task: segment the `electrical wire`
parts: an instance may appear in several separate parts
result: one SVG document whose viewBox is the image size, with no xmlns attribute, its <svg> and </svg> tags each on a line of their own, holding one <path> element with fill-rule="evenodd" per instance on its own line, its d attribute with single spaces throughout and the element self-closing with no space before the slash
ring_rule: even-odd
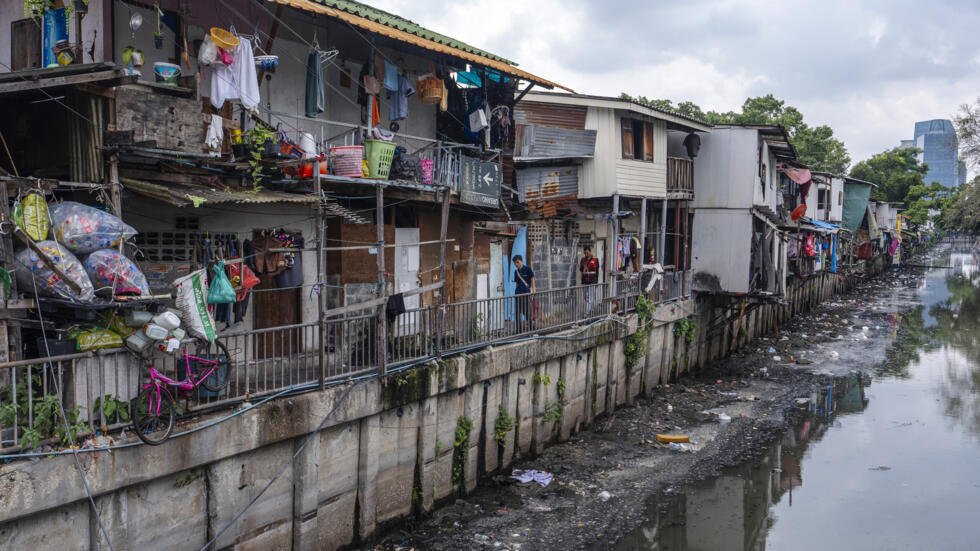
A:
<svg viewBox="0 0 980 551">
<path fill-rule="evenodd" d="M 341 395 L 336 399 L 334 404 L 330 411 L 326 414 L 317 427 L 313 430 L 296 450 L 289 461 L 286 461 L 275 475 L 268 482 L 249 502 L 244 508 L 240 511 L 219 531 L 207 542 L 201 547 L 201 551 L 205 551 L 227 531 L 231 527 L 232 527 L 245 512 L 260 499 L 265 492 L 280 478 L 285 471 L 296 459 L 314 437 L 319 437 L 321 431 L 335 411 L 336 411 L 355 387 L 362 383 L 356 382 L 346 388 Z"/>
<path fill-rule="evenodd" d="M 79 459 L 75 441 L 71 431 L 64 405 L 60 384 L 58 382 L 58 377 L 52 377 L 52 380 L 65 429 L 65 436 L 67 437 L 77 471 L 82 480 L 84 489 L 93 512 L 96 517 L 99 528 L 110 551 L 115 551 L 105 527 L 103 521 Z M 47 339 L 45 325 L 41 308 L 36 309 L 47 356 L 51 356 L 49 344 Z M 32 280 L 35 296 L 38 296 L 36 277 L 32 275 Z"/>
</svg>

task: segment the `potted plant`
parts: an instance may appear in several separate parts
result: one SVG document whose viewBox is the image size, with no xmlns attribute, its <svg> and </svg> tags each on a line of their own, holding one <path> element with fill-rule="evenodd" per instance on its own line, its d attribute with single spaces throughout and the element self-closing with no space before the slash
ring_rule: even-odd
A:
<svg viewBox="0 0 980 551">
<path fill-rule="evenodd" d="M 163 45 L 163 35 L 158 29 L 157 31 L 153 31 L 153 35 L 154 43 L 156 49 L 162 49 Z"/>
<path fill-rule="evenodd" d="M 254 186 L 258 187 L 258 183 L 262 180 L 264 167 L 261 162 L 262 158 L 275 156 L 278 154 L 279 146 L 275 132 L 266 126 L 257 124 L 244 135 L 244 141 L 248 149 L 246 157 L 250 166 L 251 177 L 253 181 Z"/>
</svg>

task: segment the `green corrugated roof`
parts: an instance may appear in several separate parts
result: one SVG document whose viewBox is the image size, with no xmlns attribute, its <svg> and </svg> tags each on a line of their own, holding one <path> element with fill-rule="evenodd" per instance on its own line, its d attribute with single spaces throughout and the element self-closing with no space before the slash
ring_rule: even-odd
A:
<svg viewBox="0 0 980 551">
<path fill-rule="evenodd" d="M 516 66 L 517 64 L 509 60 L 439 33 L 432 31 L 404 18 L 367 5 L 362 3 L 350 0 L 312 0 L 326 6 L 368 19 L 380 24 L 413 34 L 422 38 L 471 53 Z"/>
</svg>

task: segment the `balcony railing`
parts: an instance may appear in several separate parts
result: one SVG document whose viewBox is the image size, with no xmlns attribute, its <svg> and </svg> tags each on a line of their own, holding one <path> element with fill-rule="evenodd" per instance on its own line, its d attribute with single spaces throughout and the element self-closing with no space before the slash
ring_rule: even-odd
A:
<svg viewBox="0 0 980 551">
<path fill-rule="evenodd" d="M 694 193 L 693 161 L 686 159 L 671 157 L 667 157 L 667 192 L 685 192 Z"/>
<path fill-rule="evenodd" d="M 198 387 L 180 398 L 181 409 L 186 412 L 209 411 L 290 392 L 314 389 L 320 385 L 380 374 L 378 332 L 383 322 L 387 327 L 384 368 L 389 371 L 491 344 L 511 342 L 532 335 L 552 332 L 633 310 L 642 290 L 642 279 L 635 275 L 607 283 L 557 289 L 522 295 L 492 298 L 419 308 L 379 322 L 378 313 L 325 321 L 324 325 L 309 323 L 229 333 L 218 337 L 231 357 L 232 369 L 226 375 L 229 385 L 217 393 Z M 130 427 L 128 420 L 116 411 L 127 408 L 147 376 L 148 364 L 176 381 L 185 377 L 182 356 L 157 352 L 143 359 L 125 348 L 52 357 L 45 362 L 37 359 L 0 364 L 0 455 L 20 452 L 22 439 L 47 423 L 49 433 L 63 434 L 58 416 L 55 430 L 50 430 L 50 396 L 60 396 L 67 411 L 77 410 L 79 435 Z M 43 435 L 41 446 L 59 447 L 59 443 Z"/>
</svg>

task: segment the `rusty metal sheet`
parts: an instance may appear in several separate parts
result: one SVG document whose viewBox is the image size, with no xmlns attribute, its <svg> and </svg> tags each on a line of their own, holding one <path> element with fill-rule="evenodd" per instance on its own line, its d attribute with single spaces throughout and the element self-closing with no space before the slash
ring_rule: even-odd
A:
<svg viewBox="0 0 980 551">
<path fill-rule="evenodd" d="M 520 202 L 528 202 L 559 197 L 576 196 L 578 191 L 578 175 L 576 166 L 566 166 L 562 167 L 530 167 L 517 170 L 517 180 Z"/>
<path fill-rule="evenodd" d="M 587 107 L 576 105 L 565 105 L 524 100 L 515 105 L 515 124 L 520 125 L 544 126 L 574 130 L 584 130 L 587 111 Z"/>
</svg>

